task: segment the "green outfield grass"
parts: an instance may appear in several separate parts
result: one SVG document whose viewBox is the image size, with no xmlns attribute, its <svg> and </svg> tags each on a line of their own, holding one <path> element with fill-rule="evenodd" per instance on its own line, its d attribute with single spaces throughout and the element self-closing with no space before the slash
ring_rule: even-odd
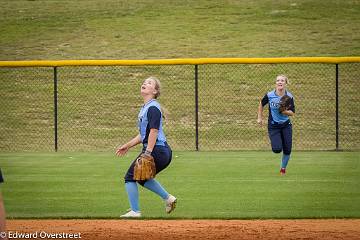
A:
<svg viewBox="0 0 360 240">
<path fill-rule="evenodd" d="M 1 186 L 9 218 L 116 218 L 128 208 L 122 177 L 136 153 L 132 152 L 125 159 L 117 158 L 110 152 L 118 144 L 125 142 L 136 134 L 136 118 L 142 100 L 138 93 L 141 80 L 151 75 L 158 76 L 162 81 L 164 92 L 159 100 L 170 111 L 164 127 L 169 141 L 175 150 L 194 150 L 194 66 L 166 66 L 140 67 L 71 67 L 58 69 L 59 119 L 59 153 L 18 153 L 25 151 L 53 151 L 53 68 L 28 68 L 0 69 L 0 164 L 7 182 Z M 360 1 L 317 0 L 291 1 L 206 1 L 162 1 L 73 0 L 61 1 L 35 0 L 3 0 L 0 10 L 0 60 L 121 59 L 143 59 L 223 57 L 360 56 L 360 22 Z M 157 177 L 165 187 L 179 198 L 178 209 L 169 216 L 165 214 L 161 200 L 150 192 L 141 190 L 141 207 L 145 218 L 360 218 L 360 189 L 359 152 L 295 152 L 289 166 L 288 175 L 281 178 L 278 173 L 279 157 L 269 152 L 175 152 L 173 164 Z M 259 128 L 256 122 L 256 110 L 260 98 L 273 87 L 275 75 L 286 73 L 292 82 L 289 88 L 296 97 L 297 115 L 294 119 L 294 150 L 329 150 L 335 148 L 335 69 L 333 65 L 311 64 L 290 64 L 286 65 L 221 65 L 199 66 L 199 129 L 201 150 L 269 149 L 266 128 Z M 359 150 L 359 64 L 340 64 L 340 149 Z M 90 151 L 82 154 L 75 151 Z"/>
<path fill-rule="evenodd" d="M 294 152 L 289 164 L 287 176 L 279 176 L 279 156 L 268 152 L 174 152 L 173 161 L 169 168 L 156 177 L 170 192 L 178 197 L 178 206 L 172 215 L 165 214 L 163 203 L 160 198 L 148 191 L 140 188 L 140 203 L 144 218 L 217 218 L 221 219 L 276 218 L 360 218 L 360 181 L 359 152 Z M 116 218 L 129 207 L 122 178 L 136 152 L 134 151 L 123 158 L 117 158 L 111 153 L 21 153 L 0 154 L 1 166 L 6 182 L 1 186 L 5 202 L 8 218 Z"/>
</svg>

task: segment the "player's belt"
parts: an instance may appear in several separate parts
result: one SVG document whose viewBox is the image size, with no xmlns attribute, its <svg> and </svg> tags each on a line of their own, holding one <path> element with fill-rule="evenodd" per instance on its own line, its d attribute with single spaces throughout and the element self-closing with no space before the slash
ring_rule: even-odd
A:
<svg viewBox="0 0 360 240">
<path fill-rule="evenodd" d="M 156 144 L 154 145 L 161 146 L 167 146 L 167 142 L 160 141 L 156 141 Z M 148 144 L 149 143 L 145 143 L 142 145 L 146 148 Z"/>
<path fill-rule="evenodd" d="M 290 123 L 290 119 L 284 122 L 278 122 L 272 121 L 270 122 L 272 126 L 277 127 L 288 125 Z"/>
</svg>

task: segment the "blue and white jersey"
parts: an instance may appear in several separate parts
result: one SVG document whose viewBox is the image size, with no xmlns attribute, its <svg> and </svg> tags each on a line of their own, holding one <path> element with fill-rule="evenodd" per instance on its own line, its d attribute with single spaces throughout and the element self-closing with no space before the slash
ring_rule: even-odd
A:
<svg viewBox="0 0 360 240">
<path fill-rule="evenodd" d="M 150 101 L 143 105 L 138 116 L 138 126 L 141 137 L 142 143 L 146 146 L 148 142 L 148 138 L 150 131 L 150 129 L 158 129 L 158 134 L 156 144 L 157 145 L 165 146 L 166 139 L 162 126 L 162 116 L 160 104 L 154 99 L 150 100 Z"/>
<path fill-rule="evenodd" d="M 277 95 L 275 90 L 269 92 L 265 95 L 261 101 L 263 107 L 267 104 L 269 104 L 269 118 L 268 120 L 269 126 L 280 125 L 284 123 L 289 121 L 289 116 L 283 114 L 279 112 L 279 103 L 281 98 L 282 97 Z M 295 114 L 295 109 L 294 98 L 292 94 L 288 91 L 284 93 L 290 97 L 291 97 L 291 105 L 289 110 L 293 111 Z"/>
</svg>

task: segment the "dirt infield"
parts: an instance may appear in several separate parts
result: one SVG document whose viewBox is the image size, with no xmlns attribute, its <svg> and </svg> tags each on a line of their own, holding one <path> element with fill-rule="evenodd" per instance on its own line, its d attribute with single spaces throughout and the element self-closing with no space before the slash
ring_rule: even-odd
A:
<svg viewBox="0 0 360 240">
<path fill-rule="evenodd" d="M 28 233 L 33 234 L 33 239 L 73 239 L 92 240 L 107 239 L 111 240 L 126 239 L 168 240 L 189 239 L 224 239 L 228 240 L 237 239 L 344 239 L 349 240 L 356 239 L 360 239 L 360 219 L 352 220 L 343 219 L 345 220 L 8 220 L 7 224 L 7 228 L 10 234 Z"/>
</svg>

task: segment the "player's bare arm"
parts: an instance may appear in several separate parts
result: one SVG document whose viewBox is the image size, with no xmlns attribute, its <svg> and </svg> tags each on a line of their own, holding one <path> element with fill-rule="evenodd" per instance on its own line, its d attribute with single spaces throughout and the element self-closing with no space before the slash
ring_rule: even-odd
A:
<svg viewBox="0 0 360 240">
<path fill-rule="evenodd" d="M 128 150 L 134 146 L 135 146 L 140 143 L 141 143 L 141 137 L 139 133 L 137 136 L 132 139 L 127 143 L 117 148 L 116 153 L 117 156 L 121 156 L 125 155 L 128 151 Z"/>
<path fill-rule="evenodd" d="M 286 110 L 281 113 L 288 116 L 293 116 L 296 114 L 292 111 L 290 110 Z"/>
<path fill-rule="evenodd" d="M 146 151 L 151 153 L 153 150 L 154 146 L 155 146 L 158 134 L 158 129 L 153 128 L 151 129 L 150 130 L 150 131 L 148 139 L 148 144 L 146 150 Z"/>
</svg>

